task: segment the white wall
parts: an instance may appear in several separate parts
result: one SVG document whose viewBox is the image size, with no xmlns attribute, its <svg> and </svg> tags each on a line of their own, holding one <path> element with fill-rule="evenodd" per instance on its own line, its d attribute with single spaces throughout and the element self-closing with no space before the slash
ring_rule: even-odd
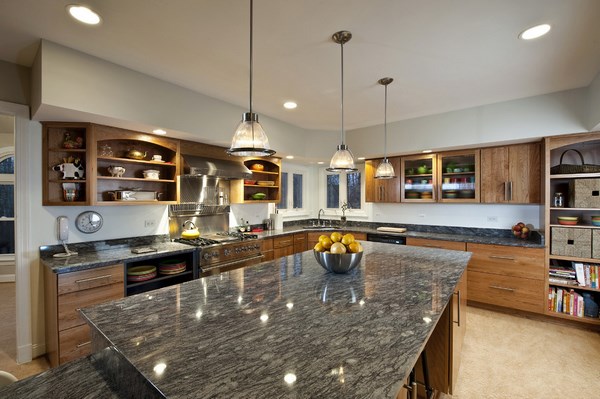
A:
<svg viewBox="0 0 600 399">
<path fill-rule="evenodd" d="M 587 124 L 590 130 L 590 131 L 599 130 L 600 128 L 600 72 L 591 83 L 588 88 L 589 94 L 588 117 Z"/>
<path fill-rule="evenodd" d="M 514 142 L 537 139 L 546 136 L 587 131 L 586 123 L 588 93 L 586 89 L 578 89 L 510 101 L 401 121 L 388 124 L 388 154 L 402 154 L 417 153 L 425 149 L 431 149 L 435 151 L 460 147 L 490 146 L 497 143 Z M 364 155 L 371 157 L 383 156 L 383 125 L 364 128 L 347 132 L 347 142 L 356 156 Z"/>
</svg>

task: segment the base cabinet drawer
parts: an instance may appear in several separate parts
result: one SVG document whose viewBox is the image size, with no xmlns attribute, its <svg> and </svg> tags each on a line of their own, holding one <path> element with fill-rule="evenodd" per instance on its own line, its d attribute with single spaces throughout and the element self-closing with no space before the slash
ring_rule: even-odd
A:
<svg viewBox="0 0 600 399">
<path fill-rule="evenodd" d="M 455 241 L 439 240 L 418 238 L 410 237 L 406 237 L 406 245 L 433 248 L 453 250 L 464 251 L 466 250 L 466 242 Z"/>
<path fill-rule="evenodd" d="M 59 330 L 68 329 L 85 323 L 80 317 L 78 309 L 113 300 L 122 298 L 124 290 L 123 283 L 116 283 L 118 284 L 107 285 L 85 290 L 73 292 L 58 296 L 58 312 Z"/>
<path fill-rule="evenodd" d="M 65 330 L 59 332 L 60 362 L 61 364 L 91 354 L 91 338 L 90 327 L 86 324 L 82 325 Z"/>
<path fill-rule="evenodd" d="M 467 243 L 467 251 L 473 252 L 468 268 L 469 271 L 474 271 L 530 279 L 543 280 L 545 272 L 544 261 L 544 248 L 526 248 L 507 246 Z"/>
<path fill-rule="evenodd" d="M 498 275 L 469 270 L 467 275 L 468 279 L 468 300 L 472 301 L 528 311 L 538 313 L 544 313 L 544 303 L 543 299 L 544 285 L 544 280 L 527 279 L 508 276 Z"/>
</svg>

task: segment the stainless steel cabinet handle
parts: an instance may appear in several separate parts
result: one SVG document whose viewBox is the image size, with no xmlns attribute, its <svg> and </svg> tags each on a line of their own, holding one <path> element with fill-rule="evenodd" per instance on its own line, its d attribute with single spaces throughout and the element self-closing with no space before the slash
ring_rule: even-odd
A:
<svg viewBox="0 0 600 399">
<path fill-rule="evenodd" d="M 506 291 L 513 292 L 514 292 L 514 289 L 505 287 L 491 285 L 488 287 L 492 288 Z"/>
<path fill-rule="evenodd" d="M 458 302 L 457 307 L 457 311 L 458 321 L 453 321 L 455 324 L 456 322 L 459 328 L 461 324 L 461 315 L 460 311 L 461 307 L 461 292 L 459 289 L 459 291 L 454 293 L 455 296 L 456 294 L 458 298 L 457 300 Z"/>
<path fill-rule="evenodd" d="M 507 256 L 494 255 L 490 255 L 489 258 L 491 259 L 495 259 L 512 260 L 517 260 L 513 257 Z"/>
<path fill-rule="evenodd" d="M 507 201 L 508 201 L 509 196 L 508 191 L 508 182 L 505 182 L 503 183 L 504 187 L 504 200 Z"/>
<path fill-rule="evenodd" d="M 508 184 L 509 193 L 508 200 L 511 201 L 512 201 L 512 191 L 513 193 L 512 186 L 512 181 L 509 181 Z"/>
<path fill-rule="evenodd" d="M 76 284 L 81 284 L 81 283 L 93 281 L 103 279 L 108 279 L 112 276 L 110 275 L 102 275 L 104 276 L 100 276 L 89 278 L 78 280 L 75 281 Z"/>
<path fill-rule="evenodd" d="M 76 345 L 76 348 L 80 348 L 91 344 L 91 341 L 86 341 L 88 342 L 84 342 Z"/>
</svg>

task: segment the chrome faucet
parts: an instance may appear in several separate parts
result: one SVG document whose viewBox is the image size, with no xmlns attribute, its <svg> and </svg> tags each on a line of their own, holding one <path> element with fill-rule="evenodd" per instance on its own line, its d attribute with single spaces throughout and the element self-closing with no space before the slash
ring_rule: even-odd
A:
<svg viewBox="0 0 600 399">
<path fill-rule="evenodd" d="M 320 209 L 318 213 L 317 224 L 317 226 L 320 226 L 321 224 L 321 211 L 324 215 L 324 209 Z"/>
</svg>

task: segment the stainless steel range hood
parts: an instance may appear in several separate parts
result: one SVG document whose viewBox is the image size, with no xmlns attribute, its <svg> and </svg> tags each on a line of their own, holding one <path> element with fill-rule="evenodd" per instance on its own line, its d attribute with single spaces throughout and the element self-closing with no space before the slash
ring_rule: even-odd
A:
<svg viewBox="0 0 600 399">
<path fill-rule="evenodd" d="M 246 179 L 252 177 L 252 172 L 241 162 L 218 159 L 213 159 L 182 153 L 184 161 L 184 175 L 205 176 L 214 177 L 222 179 Z"/>
</svg>

